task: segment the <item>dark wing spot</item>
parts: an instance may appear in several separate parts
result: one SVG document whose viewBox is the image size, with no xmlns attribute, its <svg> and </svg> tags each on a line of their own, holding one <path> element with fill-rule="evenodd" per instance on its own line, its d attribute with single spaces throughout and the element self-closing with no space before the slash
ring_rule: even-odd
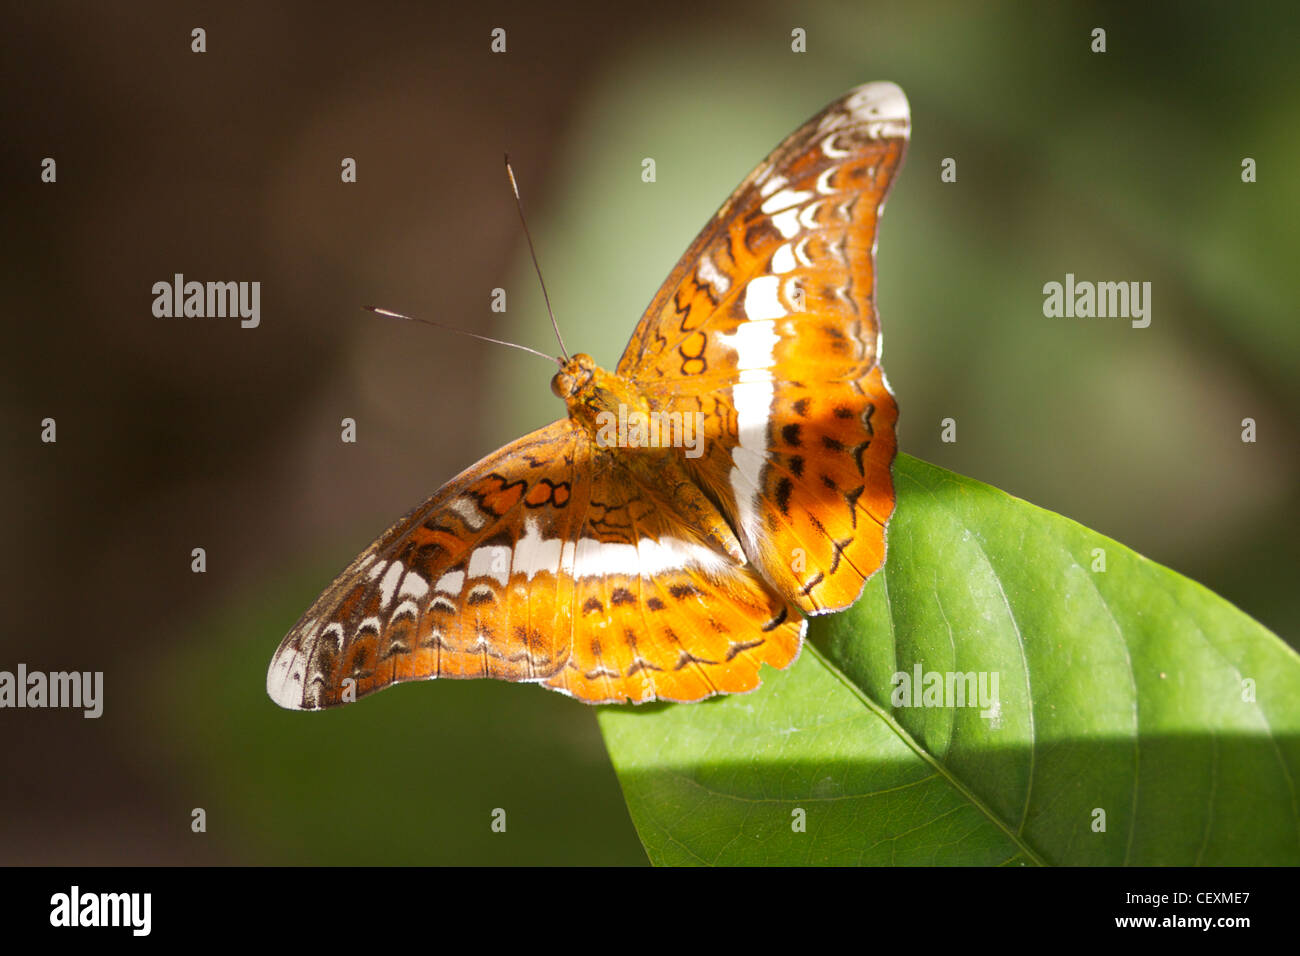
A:
<svg viewBox="0 0 1300 956">
<path fill-rule="evenodd" d="M 802 417 L 807 417 L 808 412 L 809 400 L 806 398 L 801 398 L 793 403 L 793 409 L 798 416 Z"/>
<path fill-rule="evenodd" d="M 698 593 L 695 587 L 689 583 L 679 583 L 669 586 L 669 593 L 675 598 L 680 600 Z"/>
<path fill-rule="evenodd" d="M 783 438 L 787 445 L 794 447 L 799 447 L 801 443 L 801 436 L 800 438 L 801 426 L 799 423 L 791 423 L 783 426 L 781 430 Z"/>
<path fill-rule="evenodd" d="M 386 647 L 381 651 L 380 658 L 385 659 L 400 653 L 407 653 L 411 650 L 409 640 L 413 630 L 411 623 L 408 619 L 403 618 L 395 624 L 391 625 L 385 637 Z"/>
<path fill-rule="evenodd" d="M 762 627 L 762 632 L 770 632 L 779 626 L 788 618 L 788 610 L 784 608 L 774 618 Z"/>
<path fill-rule="evenodd" d="M 838 486 L 835 480 L 828 475 L 824 474 L 820 475 L 822 483 L 825 487 L 831 490 L 836 490 Z"/>
<path fill-rule="evenodd" d="M 822 444 L 828 450 L 840 452 L 844 451 L 844 446 L 842 442 L 831 436 L 825 434 L 822 438 Z"/>
<path fill-rule="evenodd" d="M 553 673 L 556 668 L 552 655 L 546 652 L 550 645 L 546 636 L 539 631 L 533 630 L 530 634 L 528 642 L 528 655 L 531 660 L 535 672 L 548 673 Z"/>
<path fill-rule="evenodd" d="M 785 515 L 789 515 L 789 503 L 792 492 L 792 484 L 788 477 L 782 477 L 778 483 L 776 491 L 776 500 L 779 510 Z"/>
<path fill-rule="evenodd" d="M 707 665 L 713 665 L 718 662 L 695 656 L 683 650 L 680 655 L 678 662 L 674 666 L 673 670 L 680 670 L 692 663 Z"/>
<path fill-rule="evenodd" d="M 776 234 L 776 230 L 766 218 L 762 218 L 747 228 L 744 238 L 744 243 L 748 252 L 753 254 Z"/>
<path fill-rule="evenodd" d="M 604 605 L 597 597 L 590 597 L 584 603 L 582 608 L 583 614 L 596 613 L 604 612 Z"/>
<path fill-rule="evenodd" d="M 611 595 L 611 603 L 614 605 L 621 605 L 634 603 L 635 599 L 633 595 L 627 588 L 615 588 Z"/>
<path fill-rule="evenodd" d="M 660 611 L 664 609 L 665 605 L 658 597 L 650 597 L 646 603 L 650 610 L 655 611 Z"/>
<path fill-rule="evenodd" d="M 788 466 L 791 473 L 797 477 L 802 477 L 804 466 L 804 460 L 802 456 L 794 456 L 789 459 Z"/>
<path fill-rule="evenodd" d="M 852 451 L 860 476 L 865 474 L 864 461 L 864 457 L 871 444 L 871 440 L 868 440 L 856 446 Z"/>
<path fill-rule="evenodd" d="M 840 561 L 845 549 L 853 543 L 854 538 L 850 537 L 839 541 L 833 542 L 834 550 L 832 562 L 829 572 L 833 575 L 837 571 Z"/>
<path fill-rule="evenodd" d="M 729 661 L 742 652 L 759 646 L 764 643 L 764 639 L 758 639 L 753 641 L 747 642 L 734 643 L 730 644 L 726 658 Z"/>
<path fill-rule="evenodd" d="M 317 645 L 313 662 L 315 668 L 324 674 L 333 674 L 337 661 L 337 645 L 332 649 L 322 643 Z"/>
<path fill-rule="evenodd" d="M 834 410 L 834 414 L 837 418 L 846 419 L 853 416 L 853 412 L 848 406 L 842 405 L 837 405 Z"/>
<path fill-rule="evenodd" d="M 857 516 L 857 504 L 858 500 L 865 490 L 864 486 L 860 486 L 845 493 L 844 496 L 850 508 L 850 515 L 853 527 L 856 528 Z"/>
<path fill-rule="evenodd" d="M 349 659 L 344 672 L 358 680 L 370 675 L 372 671 L 370 649 L 365 645 L 354 645 L 350 652 Z"/>
<path fill-rule="evenodd" d="M 426 568 L 433 567 L 440 553 L 444 551 L 441 545 L 432 543 L 422 545 L 416 549 L 407 566 L 418 568 Z"/>
</svg>

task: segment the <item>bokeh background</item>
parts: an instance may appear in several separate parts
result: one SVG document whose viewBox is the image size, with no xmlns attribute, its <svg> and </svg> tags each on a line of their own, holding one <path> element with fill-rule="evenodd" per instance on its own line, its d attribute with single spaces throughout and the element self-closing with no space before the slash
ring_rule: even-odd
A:
<svg viewBox="0 0 1300 956">
<path fill-rule="evenodd" d="M 277 642 L 331 577 L 395 518 L 482 454 L 561 413 L 539 359 L 435 330 L 372 318 L 358 308 L 374 302 L 551 350 L 552 338 L 501 169 L 503 151 L 514 159 L 553 301 L 569 344 L 612 366 L 643 307 L 695 233 L 737 182 L 788 132 L 848 87 L 874 78 L 898 81 L 912 100 L 914 139 L 879 235 L 879 292 L 889 376 L 901 403 L 901 449 L 1074 518 L 1213 588 L 1292 642 L 1297 642 L 1300 503 L 1297 427 L 1300 330 L 1293 299 L 1300 242 L 1300 70 L 1293 50 L 1300 14 L 1283 4 L 660 3 L 649 6 L 498 4 L 483 14 L 461 4 L 5 3 L 0 300 L 5 319 L 0 489 L 6 534 L 0 669 L 104 670 L 105 716 L 91 721 L 72 711 L 0 711 L 0 861 L 7 863 L 644 863 L 590 710 L 541 688 L 472 681 L 398 687 L 340 713 L 286 714 L 264 697 L 264 668 Z M 262 281 L 262 326 L 244 331 L 235 320 L 153 318 L 151 285 L 178 272 L 195 279 Z M 1043 318 L 1041 286 L 1070 272 L 1082 279 L 1151 281 L 1153 323 L 1143 331 L 1117 320 Z M 340 183 L 342 157 L 357 158 L 359 182 Z M 339 442 L 342 417 L 358 420 L 358 443 Z M 57 159 L 58 184 L 38 181 L 43 157 Z M 508 289 L 508 312 L 489 311 L 492 288 Z M 57 419 L 58 444 L 39 442 L 44 417 Z M 488 51 L 495 26 L 507 29 L 507 54 Z M 207 549 L 207 573 L 190 572 L 191 548 Z M 958 442 L 940 442 L 942 418 L 958 420 Z M 1107 53 L 1090 52 L 1092 28 L 1107 29 Z M 1242 158 L 1257 160 L 1258 183 L 1241 183 Z M 207 53 L 189 51 L 193 27 L 207 30 Z M 790 52 L 792 28 L 807 30 L 807 53 Z M 957 159 L 957 183 L 939 181 L 944 157 Z M 1244 417 L 1259 423 L 1255 445 L 1239 440 Z M 640 181 L 642 158 L 657 160 L 657 183 Z M 489 830 L 493 809 L 507 810 L 506 833 Z M 207 811 L 207 832 L 190 831 L 195 807 Z"/>
</svg>

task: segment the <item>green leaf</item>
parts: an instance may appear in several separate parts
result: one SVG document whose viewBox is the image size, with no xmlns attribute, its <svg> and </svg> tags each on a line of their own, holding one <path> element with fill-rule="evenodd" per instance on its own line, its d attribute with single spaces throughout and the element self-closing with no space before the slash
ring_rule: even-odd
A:
<svg viewBox="0 0 1300 956">
<path fill-rule="evenodd" d="M 1207 589 L 1098 534 L 988 486 L 902 455 L 894 467 L 899 506 L 889 529 L 887 563 L 852 610 L 812 621 L 810 643 L 790 670 L 764 670 L 764 685 L 753 693 L 686 705 L 602 708 L 599 720 L 632 816 L 650 858 L 656 864 L 1297 864 L 1300 856 L 1300 657 L 1272 633 Z M 893 706 L 894 675 L 934 672 L 998 676 L 997 702 L 984 717 L 979 706 Z"/>
</svg>

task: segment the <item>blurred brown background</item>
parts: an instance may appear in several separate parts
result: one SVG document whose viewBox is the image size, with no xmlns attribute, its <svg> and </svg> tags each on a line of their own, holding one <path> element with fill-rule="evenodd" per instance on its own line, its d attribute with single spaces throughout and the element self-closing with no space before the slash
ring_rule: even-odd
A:
<svg viewBox="0 0 1300 956">
<path fill-rule="evenodd" d="M 666 4 L 633 12 L 595 3 L 553 9 L 509 2 L 482 14 L 424 4 L 7 4 L 4 9 L 4 252 L 3 500 L 7 539 L 0 669 L 104 670 L 105 713 L 96 721 L 71 711 L 0 711 L 0 860 L 7 863 L 643 863 L 590 711 L 542 689 L 476 682 L 397 687 L 345 713 L 285 714 L 264 697 L 264 668 L 279 639 L 329 579 L 390 522 L 480 455 L 561 413 L 540 360 L 454 335 L 373 318 L 358 307 L 376 302 L 549 350 L 552 341 L 500 164 L 510 150 L 567 343 L 611 366 L 658 284 L 721 199 L 780 138 L 849 86 L 877 78 L 900 82 L 913 103 L 914 143 L 882 224 L 878 263 L 888 371 L 901 405 L 901 448 L 1076 519 L 1206 584 L 1295 643 L 1300 563 L 1296 424 L 1300 329 L 1295 317 L 1300 76 L 1291 47 L 1300 18 L 1280 8 L 828 3 Z M 1152 281 L 1153 326 L 1142 331 L 1117 320 L 1043 318 L 1041 287 L 1070 271 L 1081 279 Z M 261 281 L 261 327 L 245 331 L 235 319 L 155 319 L 151 286 L 179 272 L 192 279 Z M 939 419 L 958 419 L 958 443 L 939 442 Z M 490 289 L 508 289 L 507 315 L 489 312 Z M 343 416 L 358 420 L 358 444 L 338 441 Z M 341 158 L 357 158 L 358 183 L 340 183 Z M 1258 161 L 1259 183 L 1240 182 L 1242 157 Z M 808 30 L 808 53 L 790 52 L 791 28 Z M 489 52 L 490 30 L 507 29 L 507 54 Z M 939 182 L 942 158 L 957 158 L 958 182 Z M 190 573 L 191 548 L 207 549 L 208 572 Z M 1258 421 L 1259 442 L 1240 442 L 1241 418 Z M 44 417 L 57 419 L 58 444 L 39 442 Z M 1106 54 L 1088 50 L 1095 26 L 1108 29 Z M 642 157 L 656 158 L 658 182 L 640 182 Z M 57 159 L 57 184 L 39 182 L 45 156 Z M 192 28 L 207 30 L 207 53 L 190 52 Z M 207 833 L 190 832 L 192 808 L 207 810 Z M 488 830 L 494 808 L 508 811 L 506 834 Z"/>
</svg>

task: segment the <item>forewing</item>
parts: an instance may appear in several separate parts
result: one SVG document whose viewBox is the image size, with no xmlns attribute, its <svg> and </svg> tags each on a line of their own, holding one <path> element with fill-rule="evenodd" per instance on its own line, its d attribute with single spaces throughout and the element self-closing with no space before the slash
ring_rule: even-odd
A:
<svg viewBox="0 0 1300 956">
<path fill-rule="evenodd" d="M 618 367 L 662 410 L 702 414 L 704 437 L 700 456 L 683 455 L 689 470 L 730 519 L 750 560 L 777 590 L 810 614 L 842 609 L 856 601 L 866 580 L 884 561 L 885 527 L 895 504 L 891 475 L 897 408 L 881 369 L 874 255 L 878 218 L 909 141 L 909 111 L 899 87 L 877 82 L 852 90 L 787 138 L 737 189 L 691 246 L 644 315 Z"/>
<path fill-rule="evenodd" d="M 567 658 L 573 579 L 561 573 L 562 543 L 576 538 L 582 517 L 574 495 L 585 496 L 586 435 L 565 419 L 532 433 L 485 458 L 439 489 L 430 499 L 397 522 L 342 572 L 289 632 L 269 664 L 267 692 L 279 705 L 294 709 L 317 709 L 342 703 L 399 682 L 440 677 L 542 681 L 557 673 Z"/>
</svg>

